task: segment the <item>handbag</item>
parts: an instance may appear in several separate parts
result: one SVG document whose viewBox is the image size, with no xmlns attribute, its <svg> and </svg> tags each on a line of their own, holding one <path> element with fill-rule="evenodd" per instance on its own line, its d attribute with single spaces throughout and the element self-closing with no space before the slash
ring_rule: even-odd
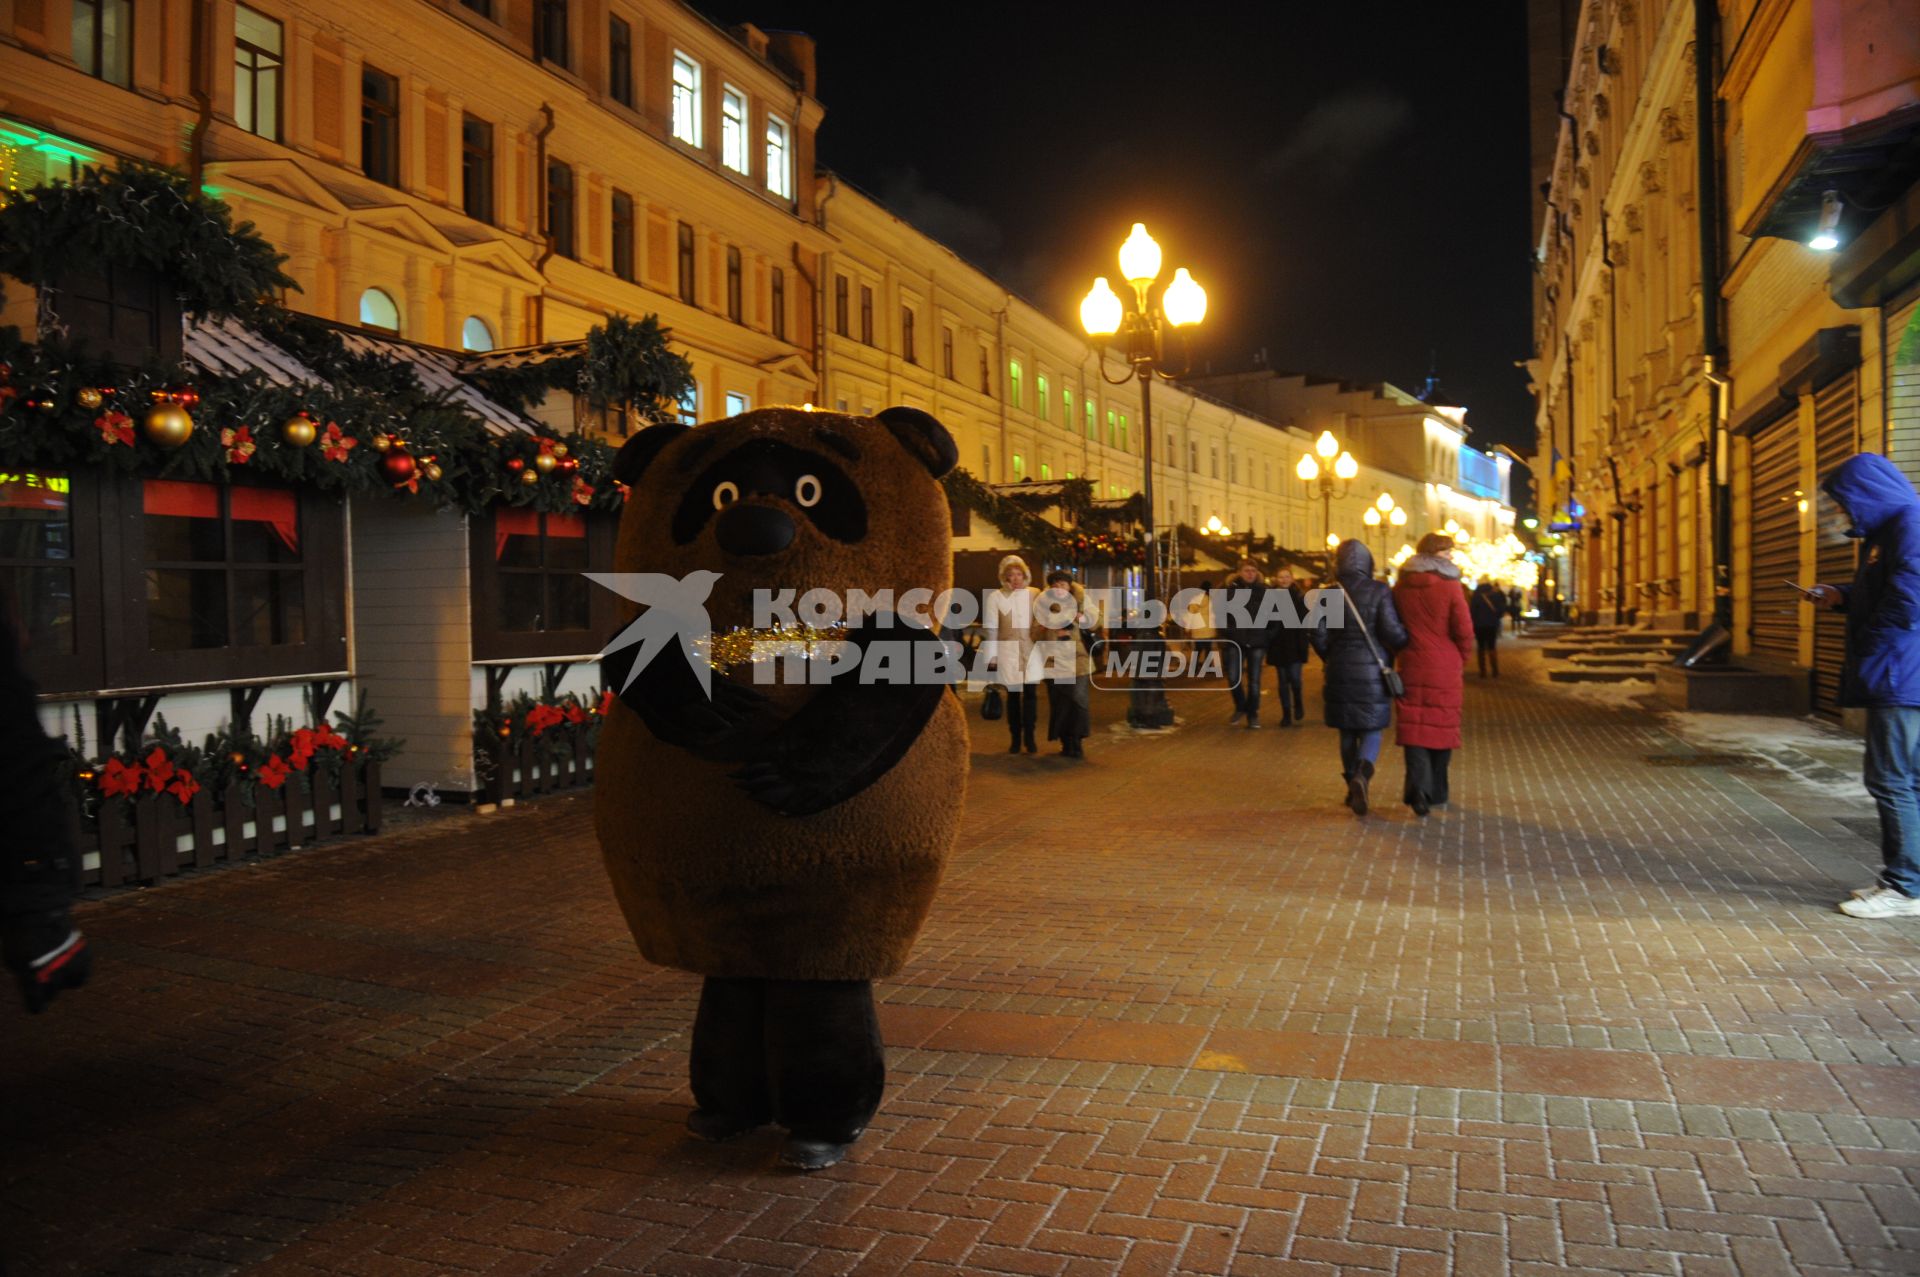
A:
<svg viewBox="0 0 1920 1277">
<path fill-rule="evenodd" d="M 1003 717 L 1002 691 L 999 685 L 993 684 L 987 688 L 982 701 L 980 711 L 982 719 L 986 721 L 997 721 Z"/>
<path fill-rule="evenodd" d="M 1374 642 L 1357 605 L 1342 583 L 1336 583 L 1346 600 L 1350 612 L 1360 627 L 1364 639 L 1381 672 L 1384 686 L 1389 696 L 1395 700 L 1404 698 L 1406 691 L 1402 676 L 1389 665 Z"/>
</svg>

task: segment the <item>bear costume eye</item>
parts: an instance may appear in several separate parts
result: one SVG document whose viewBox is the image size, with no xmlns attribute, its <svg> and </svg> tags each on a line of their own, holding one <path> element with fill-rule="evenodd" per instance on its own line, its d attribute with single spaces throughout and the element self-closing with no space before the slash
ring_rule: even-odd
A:
<svg viewBox="0 0 1920 1277">
<path fill-rule="evenodd" d="M 797 481 L 795 487 L 795 501 L 804 508 L 809 508 L 818 504 L 823 494 L 823 488 L 820 480 L 812 474 L 803 474 Z"/>
<path fill-rule="evenodd" d="M 714 488 L 712 496 L 712 502 L 714 509 L 719 510 L 724 509 L 739 499 L 739 491 L 737 485 L 731 481 L 723 481 Z"/>
</svg>

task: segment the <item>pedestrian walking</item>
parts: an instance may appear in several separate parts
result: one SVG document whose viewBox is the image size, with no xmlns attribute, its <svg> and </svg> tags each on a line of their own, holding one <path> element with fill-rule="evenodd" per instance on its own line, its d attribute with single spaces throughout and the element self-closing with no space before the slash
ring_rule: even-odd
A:
<svg viewBox="0 0 1920 1277">
<path fill-rule="evenodd" d="M 1408 637 L 1397 613 L 1389 587 L 1373 578 L 1373 557 L 1362 541 L 1346 540 L 1336 548 L 1334 588 L 1345 594 L 1341 625 L 1333 628 L 1323 614 L 1310 633 L 1310 644 L 1325 666 L 1324 697 L 1326 725 L 1339 731 L 1343 781 L 1347 787 L 1346 805 L 1362 817 L 1368 811 L 1368 786 L 1376 768 L 1382 734 L 1392 721 L 1392 698 L 1381 669 L 1406 643 Z"/>
<path fill-rule="evenodd" d="M 1084 758 L 1082 741 L 1090 734 L 1090 695 L 1093 666 L 1091 647 L 1097 628 L 1097 619 L 1089 610 L 1085 592 L 1068 571 L 1055 570 L 1047 576 L 1048 589 L 1040 597 L 1040 617 L 1047 624 L 1041 642 L 1046 652 L 1048 718 L 1047 739 L 1060 742 L 1060 755 L 1071 758 Z"/>
<path fill-rule="evenodd" d="M 72 924 L 69 909 L 75 871 L 72 829 L 63 791 L 62 766 L 65 750 L 39 726 L 33 685 L 25 674 L 11 628 L 0 624 L 0 764 L 9 780 L 0 791 L 0 956 L 15 978 L 27 1011 L 40 1013 L 62 990 L 82 987 L 90 974 L 92 956 L 84 937 Z"/>
<path fill-rule="evenodd" d="M 1507 583 L 1502 583 L 1500 588 L 1506 600 L 1507 614 L 1511 622 L 1511 633 L 1517 637 L 1523 633 L 1524 592 L 1520 587 Z"/>
<path fill-rule="evenodd" d="M 1267 660 L 1274 666 L 1284 728 L 1305 722 L 1302 687 L 1303 671 L 1310 647 L 1307 631 L 1303 625 L 1286 625 L 1284 619 L 1269 630 Z M 1292 615 L 1297 620 L 1305 615 L 1306 593 L 1294 579 L 1290 569 L 1283 566 L 1276 575 L 1275 588 L 1286 591 L 1293 602 Z"/>
<path fill-rule="evenodd" d="M 1005 713 L 1010 735 L 1009 753 L 1036 753 L 1037 687 L 1028 681 L 1028 667 L 1036 641 L 1034 607 L 1039 591 L 1030 585 L 1030 572 L 1021 556 L 1008 554 L 998 564 L 999 588 L 989 593 L 981 611 L 985 630 L 984 649 L 995 679 L 1007 695 Z"/>
<path fill-rule="evenodd" d="M 1406 777 L 1403 799 L 1418 817 L 1425 818 L 1434 806 L 1444 807 L 1450 801 L 1448 775 L 1452 751 L 1460 748 L 1464 666 L 1476 640 L 1459 568 L 1451 561 L 1455 542 L 1443 533 L 1430 533 L 1420 539 L 1414 556 L 1404 562 L 1393 590 L 1394 603 L 1409 637 L 1398 663 L 1407 694 L 1399 702 L 1396 739 L 1404 750 Z"/>
<path fill-rule="evenodd" d="M 1818 584 L 1812 590 L 1815 603 L 1846 612 L 1845 648 L 1839 688 L 1839 705 L 1866 709 L 1864 783 L 1878 809 L 1883 867 L 1877 882 L 1838 904 L 1841 912 L 1857 918 L 1920 917 L 1920 627 L 1920 498 L 1905 475 L 1887 457 L 1862 453 L 1846 460 L 1822 482 L 1822 488 L 1852 523 L 1846 535 L 1862 540 L 1856 573 L 1850 585 Z"/>
<path fill-rule="evenodd" d="M 1247 729 L 1258 730 L 1262 679 L 1269 630 L 1259 617 L 1267 588 L 1261 579 L 1259 567 L 1252 559 L 1242 559 L 1221 593 L 1221 606 L 1216 617 L 1228 683 L 1235 707 L 1228 725 L 1244 721 Z"/>
<path fill-rule="evenodd" d="M 1506 600 L 1501 591 L 1490 582 L 1482 581 L 1474 589 L 1469 606 L 1479 677 L 1487 677 L 1490 667 L 1493 677 L 1499 677 L 1497 646 L 1506 608 Z"/>
</svg>

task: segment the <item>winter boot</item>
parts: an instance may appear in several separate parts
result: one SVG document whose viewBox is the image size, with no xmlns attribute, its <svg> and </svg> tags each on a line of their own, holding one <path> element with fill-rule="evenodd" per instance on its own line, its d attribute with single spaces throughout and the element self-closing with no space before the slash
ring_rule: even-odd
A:
<svg viewBox="0 0 1920 1277">
<path fill-rule="evenodd" d="M 1025 749 L 1028 754 L 1038 753 L 1034 726 L 1029 726 L 1024 729 L 1024 741 Z"/>
<path fill-rule="evenodd" d="M 1488 660 L 1491 670 L 1492 675 L 1495 679 L 1499 677 L 1497 649 L 1488 652 Z"/>
<path fill-rule="evenodd" d="M 790 1133 L 780 1155 L 781 1164 L 803 1171 L 817 1171 L 838 1163 L 864 1131 L 879 1104 L 885 1084 L 885 1060 L 870 981 L 785 981 L 773 980 L 767 985 L 766 1060 L 775 1119 Z"/>
<path fill-rule="evenodd" d="M 1010 735 L 1010 744 L 1007 752 L 1011 754 L 1019 754 L 1021 747 L 1021 736 L 1018 713 L 1010 703 L 1008 710 L 1008 723 Z"/>
<path fill-rule="evenodd" d="M 1348 779 L 1348 805 L 1357 816 L 1366 816 L 1368 809 L 1368 785 L 1374 772 L 1374 764 L 1363 760 L 1359 764 L 1360 772 Z"/>
<path fill-rule="evenodd" d="M 772 1104 L 765 1066 L 765 982 L 757 979 L 708 977 L 703 983 L 692 1032 L 689 1071 L 696 1108 L 687 1116 L 687 1129 L 694 1137 L 711 1142 L 723 1142 L 755 1129 L 772 1119 Z"/>
</svg>

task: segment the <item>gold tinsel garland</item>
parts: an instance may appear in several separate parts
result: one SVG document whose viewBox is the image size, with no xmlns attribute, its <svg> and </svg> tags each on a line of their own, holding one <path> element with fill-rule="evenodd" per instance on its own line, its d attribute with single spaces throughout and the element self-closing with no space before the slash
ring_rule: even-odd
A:
<svg viewBox="0 0 1920 1277">
<path fill-rule="evenodd" d="M 782 655 L 798 646 L 810 660 L 819 644 L 843 640 L 845 633 L 844 627 L 821 629 L 801 624 L 767 628 L 738 627 L 712 636 L 702 644 L 710 667 L 722 671 L 741 665 L 762 663 Z"/>
</svg>

